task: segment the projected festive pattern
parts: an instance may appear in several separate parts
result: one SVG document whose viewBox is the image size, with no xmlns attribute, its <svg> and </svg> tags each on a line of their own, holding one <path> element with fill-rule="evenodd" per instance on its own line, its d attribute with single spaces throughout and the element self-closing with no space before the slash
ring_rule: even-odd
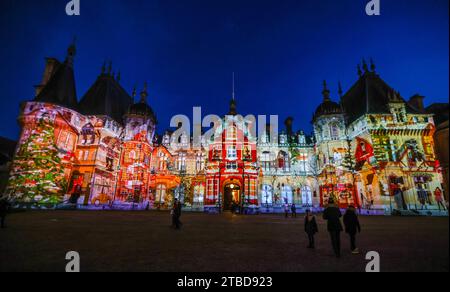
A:
<svg viewBox="0 0 450 292">
<path fill-rule="evenodd" d="M 347 93 L 339 90 L 339 103 L 332 100 L 328 85 L 324 81 L 322 93 L 323 99 L 313 116 L 314 136 L 307 135 L 302 131 L 294 131 L 292 118 L 287 119 L 276 140 L 270 127 L 257 138 L 251 132 L 258 126 L 240 119 L 234 93 L 230 103 L 229 114 L 223 118 L 223 124 L 213 129 L 214 135 L 199 148 L 191 148 L 191 141 L 187 133 L 173 133 L 168 131 L 159 138 L 156 134 L 157 118 L 147 100 L 149 95 L 145 84 L 136 103 L 136 89 L 130 96 L 121 86 L 110 65 L 105 64 L 96 81 L 78 103 L 76 96 L 73 69 L 75 49 L 72 45 L 64 62 L 48 58 L 42 85 L 37 87 L 35 100 L 23 104 L 19 121 L 22 127 L 22 134 L 12 169 L 7 196 L 19 205 L 44 205 L 63 206 L 68 203 L 82 208 L 121 209 L 169 209 L 176 197 L 189 209 L 215 213 L 225 210 L 254 214 L 261 212 L 282 212 L 287 207 L 310 208 L 319 209 L 327 205 L 331 197 L 343 208 L 351 205 L 374 210 L 372 214 L 384 214 L 395 209 L 417 209 L 425 206 L 430 210 L 437 209 L 433 194 L 437 187 L 441 187 L 442 176 L 435 156 L 433 135 L 435 128 L 432 115 L 426 113 L 414 103 L 406 101 L 379 77 L 375 70 L 375 65 L 364 62 L 358 71 L 359 78 Z"/>
<path fill-rule="evenodd" d="M 62 158 L 68 154 L 58 149 L 54 141 L 54 127 L 53 122 L 49 120 L 49 117 L 42 117 L 39 121 L 26 140 L 20 146 L 13 164 L 13 175 L 10 179 L 10 187 L 7 192 L 16 199 L 25 202 L 33 202 L 45 204 L 56 204 L 61 202 L 67 187 L 67 182 L 64 173 Z"/>
</svg>

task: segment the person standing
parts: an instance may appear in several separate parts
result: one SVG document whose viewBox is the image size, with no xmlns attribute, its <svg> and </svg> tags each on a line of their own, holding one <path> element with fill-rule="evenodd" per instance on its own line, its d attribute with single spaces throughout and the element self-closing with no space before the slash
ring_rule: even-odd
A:
<svg viewBox="0 0 450 292">
<path fill-rule="evenodd" d="M 297 218 L 297 215 L 296 206 L 294 202 L 291 207 L 292 218 Z"/>
<path fill-rule="evenodd" d="M 334 204 L 334 199 L 330 197 L 327 207 L 324 212 L 323 217 L 324 220 L 328 221 L 327 226 L 328 231 L 330 235 L 331 239 L 332 246 L 336 257 L 340 258 L 341 254 L 341 245 L 340 236 L 343 229 L 340 218 L 342 217 L 341 212 L 337 205 Z"/>
<path fill-rule="evenodd" d="M 349 235 L 350 239 L 351 246 L 351 250 L 353 254 L 359 254 L 359 250 L 356 246 L 356 234 L 361 232 L 361 228 L 359 220 L 354 206 L 350 205 L 346 212 L 344 216 L 344 220 L 345 230 L 348 235 Z"/>
<path fill-rule="evenodd" d="M 306 213 L 304 225 L 305 231 L 307 233 L 309 242 L 308 248 L 314 249 L 315 247 L 315 241 L 314 237 L 317 232 L 318 234 L 318 227 L 317 223 L 316 218 L 311 212 L 310 210 L 307 210 Z"/>
<path fill-rule="evenodd" d="M 180 200 L 178 200 L 177 207 L 176 215 L 177 217 L 177 223 L 178 225 L 177 229 L 178 229 L 183 225 L 180 219 L 182 214 L 182 204 Z"/>
<path fill-rule="evenodd" d="M 441 189 L 438 187 L 437 187 L 434 193 L 435 199 L 438 205 L 439 209 L 440 212 L 441 210 L 441 206 L 445 212 L 446 209 L 443 198 Z"/>
<path fill-rule="evenodd" d="M 7 228 L 6 227 L 6 222 L 5 224 L 7 214 L 9 210 L 9 203 L 6 199 L 2 199 L 1 201 L 0 199 L 0 211 L 1 229 Z"/>
</svg>

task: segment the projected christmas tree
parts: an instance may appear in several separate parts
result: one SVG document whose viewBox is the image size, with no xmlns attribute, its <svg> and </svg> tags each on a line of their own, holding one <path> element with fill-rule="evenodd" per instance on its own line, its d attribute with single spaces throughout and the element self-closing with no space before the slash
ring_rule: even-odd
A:
<svg viewBox="0 0 450 292">
<path fill-rule="evenodd" d="M 67 185 L 64 175 L 64 170 L 58 150 L 54 140 L 54 130 L 53 123 L 46 118 L 42 118 L 26 140 L 20 147 L 13 165 L 13 172 L 9 182 L 8 193 L 19 201 L 29 203 L 52 204 L 60 203 Z"/>
</svg>

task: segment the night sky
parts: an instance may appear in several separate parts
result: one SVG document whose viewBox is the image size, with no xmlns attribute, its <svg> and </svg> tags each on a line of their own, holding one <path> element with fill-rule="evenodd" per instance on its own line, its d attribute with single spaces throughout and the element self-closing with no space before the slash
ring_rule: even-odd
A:
<svg viewBox="0 0 450 292">
<path fill-rule="evenodd" d="M 333 99 L 337 100 L 337 86 L 339 79 L 346 91 L 357 79 L 356 65 L 363 58 L 374 58 L 381 77 L 407 98 L 417 93 L 427 96 L 426 103 L 448 102 L 449 92 L 449 0 L 382 0 L 382 17 L 368 17 L 365 13 L 366 0 L 120 0 L 81 0 L 81 17 L 70 17 L 65 14 L 65 6 L 68 0 L 0 0 L 0 110 L 1 136 L 17 139 L 19 132 L 16 120 L 20 102 L 34 98 L 34 86 L 41 81 L 46 57 L 55 57 L 64 60 L 68 46 L 76 34 L 78 50 L 75 63 L 77 89 L 79 100 L 95 81 L 105 59 L 112 59 L 114 69 L 122 73 L 122 84 L 129 93 L 136 84 L 140 90 L 145 81 L 149 82 L 150 94 L 149 101 L 160 121 L 157 131 L 162 132 L 168 127 L 171 116 L 178 114 L 192 115 L 192 106 L 202 106 L 204 114 L 223 114 L 227 111 L 231 93 L 231 75 L 235 71 L 238 109 L 241 114 L 279 114 L 281 122 L 288 116 L 295 117 L 295 128 L 310 132 L 312 114 L 321 101 L 322 80 L 328 80 Z"/>
</svg>

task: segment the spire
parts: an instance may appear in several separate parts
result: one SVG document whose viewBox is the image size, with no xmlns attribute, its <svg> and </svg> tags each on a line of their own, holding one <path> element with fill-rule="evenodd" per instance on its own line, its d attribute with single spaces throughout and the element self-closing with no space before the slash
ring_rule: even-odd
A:
<svg viewBox="0 0 450 292">
<path fill-rule="evenodd" d="M 106 60 L 105 60 L 102 66 L 101 71 L 101 73 L 103 76 L 106 72 Z"/>
<path fill-rule="evenodd" d="M 324 102 L 330 101 L 331 100 L 330 97 L 330 90 L 328 89 L 327 82 L 325 79 L 323 82 L 323 89 L 322 94 L 324 98 Z"/>
<path fill-rule="evenodd" d="M 121 72 L 119 69 L 116 79 L 116 81 L 119 82 L 121 81 Z"/>
<path fill-rule="evenodd" d="M 375 73 L 376 71 L 376 66 L 372 58 L 370 60 L 370 66 L 371 72 Z"/>
<path fill-rule="evenodd" d="M 359 78 L 360 76 L 361 78 L 363 73 L 361 69 L 361 65 L 359 63 L 357 66 L 357 71 Z"/>
<path fill-rule="evenodd" d="M 232 100 L 235 100 L 235 72 L 233 72 L 232 75 Z"/>
<path fill-rule="evenodd" d="M 110 59 L 108 66 L 108 75 L 111 75 L 112 73 L 112 62 Z"/>
<path fill-rule="evenodd" d="M 66 62 L 71 68 L 73 65 L 74 58 L 76 54 L 76 37 L 74 37 L 73 40 L 72 44 L 68 47 L 67 53 Z"/>
<path fill-rule="evenodd" d="M 235 74 L 233 71 L 232 78 L 232 99 L 230 103 L 230 109 L 228 115 L 233 115 L 233 116 L 237 115 L 237 106 L 236 102 L 235 87 Z"/>
<path fill-rule="evenodd" d="M 364 73 L 368 73 L 369 71 L 369 69 L 367 63 L 365 59 L 362 60 L 364 61 L 362 61 Z"/>
<path fill-rule="evenodd" d="M 146 81 L 144 84 L 143 92 L 142 90 L 140 97 L 141 95 L 141 99 L 140 102 L 143 103 L 147 103 L 148 91 L 147 92 L 148 88 L 148 85 Z"/>
<path fill-rule="evenodd" d="M 133 104 L 135 100 L 135 98 L 137 94 L 136 86 L 135 85 L 132 92 Z"/>
<path fill-rule="evenodd" d="M 338 87 L 338 93 L 341 98 L 343 97 L 343 91 L 341 82 L 339 80 Z"/>
</svg>

